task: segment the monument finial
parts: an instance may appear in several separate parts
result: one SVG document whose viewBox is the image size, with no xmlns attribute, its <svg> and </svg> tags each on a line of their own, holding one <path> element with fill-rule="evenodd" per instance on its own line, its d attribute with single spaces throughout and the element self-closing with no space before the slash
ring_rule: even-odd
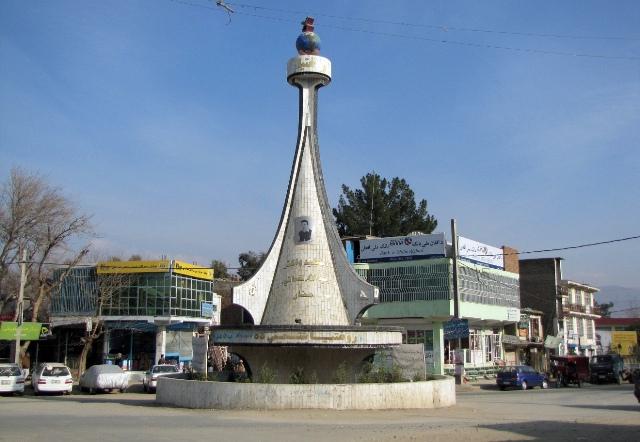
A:
<svg viewBox="0 0 640 442">
<path fill-rule="evenodd" d="M 303 25 L 302 32 L 298 37 L 296 41 L 296 49 L 300 55 L 318 55 L 320 52 L 320 39 L 314 31 L 314 18 L 310 17 L 307 17 L 301 24 Z"/>
<path fill-rule="evenodd" d="M 306 17 L 306 18 L 301 24 L 303 25 L 302 32 L 314 32 L 314 18 L 312 17 Z"/>
</svg>

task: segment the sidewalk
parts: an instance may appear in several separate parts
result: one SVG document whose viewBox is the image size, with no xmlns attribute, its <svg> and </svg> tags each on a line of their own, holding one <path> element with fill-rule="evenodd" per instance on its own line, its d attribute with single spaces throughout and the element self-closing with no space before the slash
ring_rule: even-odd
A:
<svg viewBox="0 0 640 442">
<path fill-rule="evenodd" d="M 481 378 L 463 383 L 459 385 L 456 385 L 456 392 L 473 391 L 478 391 L 482 389 L 486 389 L 487 387 L 496 386 L 496 379 L 490 377 L 489 379 Z"/>
</svg>

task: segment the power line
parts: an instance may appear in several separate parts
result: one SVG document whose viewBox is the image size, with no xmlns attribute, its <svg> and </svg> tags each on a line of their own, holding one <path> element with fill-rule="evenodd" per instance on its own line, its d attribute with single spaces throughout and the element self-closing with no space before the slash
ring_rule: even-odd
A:
<svg viewBox="0 0 640 442">
<path fill-rule="evenodd" d="M 460 255 L 458 257 L 484 257 L 505 256 L 527 254 L 547 252 L 568 250 L 595 246 L 639 239 L 640 235 L 633 236 L 609 240 L 564 247 L 545 249 L 518 252 L 495 254 Z M 214 267 L 208 266 L 200 266 L 195 264 L 192 266 L 181 266 L 180 269 L 185 270 L 207 270 L 214 269 Z M 149 269 L 149 267 L 140 265 L 141 266 L 119 266 L 117 265 L 105 266 L 103 264 L 102 268 L 115 268 L 138 269 Z M 67 263 L 44 262 L 41 264 L 48 265 L 67 266 L 71 264 Z M 91 267 L 96 266 L 96 264 L 75 264 L 74 267 Z M 227 266 L 227 269 L 233 270 L 240 269 L 253 269 L 255 268 L 243 267 L 231 267 Z M 24 261 L 28 264 L 40 264 L 40 261 Z M 125 261 L 128 262 L 136 262 L 134 261 Z"/>
<path fill-rule="evenodd" d="M 519 53 L 587 58 L 615 60 L 619 60 L 636 61 L 640 60 L 640 56 L 620 56 L 601 54 L 561 51 L 498 45 L 427 37 L 357 28 L 327 24 L 323 24 L 323 28 L 329 28 L 352 32 L 356 32 L 387 37 L 429 42 L 448 45 L 452 45 L 476 48 L 500 50 Z M 235 11 L 235 14 L 281 22 L 292 23 L 299 24 L 299 20 L 287 19 L 285 18 L 239 11 Z M 168 0 L 176 3 L 188 6 L 203 8 L 218 12 L 225 12 L 211 7 L 185 0 Z M 238 4 L 226 3 L 229 5 L 258 9 L 271 10 L 270 8 Z M 272 12 L 279 11 L 275 8 Z M 370 19 L 359 19 L 365 21 Z M 317 14 L 316 15 L 321 16 L 324 14 Z M 302 14 L 302 12 L 295 12 Z"/>
<path fill-rule="evenodd" d="M 368 23 L 384 24 L 414 28 L 423 28 L 436 30 L 444 32 L 457 31 L 506 35 L 547 38 L 566 39 L 612 40 L 633 41 L 640 41 L 640 37 L 600 36 L 585 36 L 561 34 L 522 32 L 460 27 L 443 24 L 425 24 L 366 18 L 354 16 L 344 16 L 291 10 L 267 7 L 249 4 L 237 3 L 226 3 L 241 8 L 286 13 L 299 15 L 310 15 L 348 21 L 358 21 Z"/>
<path fill-rule="evenodd" d="M 624 312 L 629 311 L 634 311 L 636 310 L 640 312 L 640 306 L 635 306 L 637 307 L 632 307 L 621 309 L 613 310 L 609 310 L 608 312 L 609 314 L 614 313 Z M 638 322 L 640 322 L 640 318 L 638 318 Z"/>
<path fill-rule="evenodd" d="M 620 242 L 632 240 L 640 238 L 640 235 L 639 235 L 616 239 L 570 246 L 555 248 L 527 251 L 506 253 L 492 254 L 463 255 L 459 257 L 489 257 L 504 256 L 517 255 L 538 253 L 559 251 L 575 249 Z"/>
</svg>

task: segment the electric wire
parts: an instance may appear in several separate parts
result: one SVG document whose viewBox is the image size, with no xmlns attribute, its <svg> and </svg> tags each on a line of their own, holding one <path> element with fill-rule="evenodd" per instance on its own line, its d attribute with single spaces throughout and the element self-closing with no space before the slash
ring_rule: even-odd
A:
<svg viewBox="0 0 640 442">
<path fill-rule="evenodd" d="M 560 251 L 569 250 L 588 247 L 632 240 L 640 238 L 640 235 L 633 236 L 591 243 L 582 244 L 578 245 L 536 250 L 517 252 L 504 253 L 496 254 L 485 254 L 463 255 L 458 256 L 460 257 L 488 257 L 505 256 L 540 253 Z"/>
<path fill-rule="evenodd" d="M 486 254 L 464 255 L 459 255 L 458 258 L 479 257 L 486 257 L 503 256 L 527 254 L 561 251 L 595 246 L 615 243 L 639 239 L 640 235 L 626 237 L 603 241 L 595 242 L 563 247 L 525 251 L 497 254 Z M 208 266 L 202 266 L 195 264 L 191 266 L 181 266 L 180 269 L 185 270 L 207 270 L 214 269 L 214 267 Z M 150 268 L 147 266 L 102 266 L 102 268 L 125 268 L 129 269 L 146 268 Z M 68 266 L 69 263 L 45 262 L 41 264 L 49 265 Z M 76 264 L 75 267 L 90 267 L 95 266 L 95 264 Z M 253 269 L 255 268 L 241 267 L 227 267 L 227 269 Z M 26 260 L 25 264 L 38 264 L 41 262 Z M 126 261 L 129 262 L 136 262 L 134 261 Z M 18 263 L 22 261 L 15 261 Z"/>
<path fill-rule="evenodd" d="M 622 56 L 590 53 L 584 52 L 573 52 L 509 46 L 445 39 L 411 35 L 392 32 L 387 32 L 343 26 L 328 24 L 322 24 L 323 28 L 329 28 L 351 32 L 355 32 L 386 37 L 429 42 L 434 43 L 467 47 L 508 51 L 516 53 L 559 56 L 600 59 L 634 61 L 640 61 L 640 56 Z M 290 19 L 240 11 L 234 11 L 235 14 L 281 22 L 299 24 L 299 20 Z M 184 5 L 208 9 L 218 12 L 225 12 L 208 6 L 191 2 L 187 0 L 169 0 L 172 2 Z M 240 6 L 239 4 L 228 3 L 229 5 Z"/>
<path fill-rule="evenodd" d="M 423 28 L 436 30 L 444 32 L 455 31 L 520 36 L 545 38 L 568 39 L 609 40 L 636 41 L 640 40 L 640 37 L 602 36 L 591 36 L 543 33 L 523 32 L 496 30 L 490 29 L 461 27 L 444 24 L 426 24 L 386 20 L 365 18 L 354 16 L 344 16 L 314 12 L 308 12 L 275 8 L 249 4 L 228 2 L 228 5 L 249 9 L 260 10 L 292 14 L 300 16 L 305 14 L 319 17 L 323 17 L 348 21 L 358 21 L 368 23 L 372 23 L 399 26 L 413 28 Z"/>
</svg>

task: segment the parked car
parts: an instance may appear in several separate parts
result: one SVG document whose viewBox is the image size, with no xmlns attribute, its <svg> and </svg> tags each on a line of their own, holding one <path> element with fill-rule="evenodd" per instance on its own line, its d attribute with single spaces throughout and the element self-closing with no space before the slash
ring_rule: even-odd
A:
<svg viewBox="0 0 640 442">
<path fill-rule="evenodd" d="M 496 382 L 501 391 L 511 387 L 519 388 L 525 390 L 531 387 L 539 386 L 544 389 L 548 388 L 548 380 L 546 375 L 538 372 L 531 367 L 526 365 L 505 366 L 497 375 Z"/>
<path fill-rule="evenodd" d="M 104 364 L 92 366 L 85 371 L 81 377 L 79 382 L 81 391 L 88 391 L 91 395 L 99 391 L 104 392 L 110 392 L 114 390 L 118 390 L 124 393 L 128 387 L 129 379 L 128 374 L 123 371 L 118 365 Z"/>
<path fill-rule="evenodd" d="M 12 363 L 0 363 L 0 393 L 10 393 L 14 394 L 16 393 L 21 394 L 24 392 L 25 376 L 25 372 L 20 368 L 18 364 Z"/>
<path fill-rule="evenodd" d="M 157 385 L 157 381 L 159 377 L 165 376 L 173 374 L 179 373 L 179 369 L 176 365 L 166 364 L 160 364 L 158 365 L 154 365 L 151 370 L 146 373 L 143 379 L 143 388 L 145 392 L 155 391 Z"/>
<path fill-rule="evenodd" d="M 609 354 L 605 355 L 599 355 L 591 357 L 590 366 L 590 370 L 591 374 L 590 379 L 591 383 L 608 382 L 615 382 L 619 384 L 622 382 L 622 375 L 624 367 L 623 359 L 618 354 Z"/>
<path fill-rule="evenodd" d="M 39 364 L 33 373 L 31 380 L 34 393 L 37 395 L 44 392 L 51 393 L 56 393 L 71 394 L 73 386 L 73 379 L 69 368 L 65 365 L 61 363 L 48 362 Z"/>
<path fill-rule="evenodd" d="M 640 369 L 635 369 L 632 374 L 632 378 L 634 383 L 634 394 L 639 403 L 640 403 Z"/>
</svg>

